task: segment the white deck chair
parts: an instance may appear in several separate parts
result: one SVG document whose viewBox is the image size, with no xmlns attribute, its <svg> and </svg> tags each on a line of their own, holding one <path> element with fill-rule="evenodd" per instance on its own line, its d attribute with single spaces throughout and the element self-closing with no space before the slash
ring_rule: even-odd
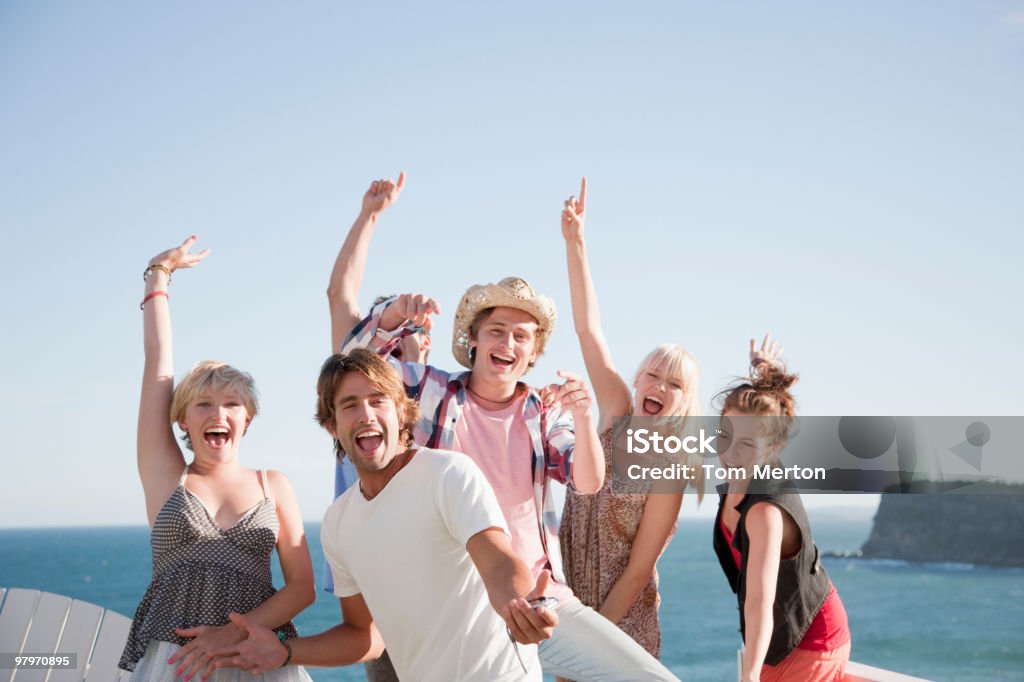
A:
<svg viewBox="0 0 1024 682">
<path fill-rule="evenodd" d="M 124 616 L 89 603 L 50 593 L 17 588 L 6 590 L 0 587 L 0 652 L 44 654 L 77 654 L 77 669 L 34 669 L 0 670 L 0 682 L 117 682 L 130 680 L 131 674 L 116 668 L 132 622 Z"/>
</svg>

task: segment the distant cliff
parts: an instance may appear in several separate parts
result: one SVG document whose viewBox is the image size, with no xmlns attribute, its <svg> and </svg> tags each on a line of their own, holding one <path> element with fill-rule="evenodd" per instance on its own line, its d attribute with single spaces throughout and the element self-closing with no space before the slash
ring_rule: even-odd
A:
<svg viewBox="0 0 1024 682">
<path fill-rule="evenodd" d="M 904 494 L 883 494 L 875 517 L 871 535 L 862 548 L 863 557 L 928 562 L 953 562 L 997 566 L 1011 566 L 1024 567 L 1024 485 L 986 484 L 984 493 Z"/>
</svg>

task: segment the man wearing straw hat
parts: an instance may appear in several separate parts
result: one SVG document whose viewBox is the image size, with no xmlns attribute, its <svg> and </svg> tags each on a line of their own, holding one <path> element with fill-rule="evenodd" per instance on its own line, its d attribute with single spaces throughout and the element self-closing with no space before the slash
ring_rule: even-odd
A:
<svg viewBox="0 0 1024 682">
<path fill-rule="evenodd" d="M 470 371 L 446 372 L 435 367 L 388 358 L 400 374 L 409 396 L 420 404 L 420 417 L 412 430 L 416 445 L 464 452 L 476 462 L 493 488 L 511 533 L 513 549 L 536 577 L 548 569 L 554 577 L 545 594 L 558 599 L 559 628 L 538 649 L 545 673 L 578 680 L 678 680 L 671 672 L 611 622 L 578 601 L 562 577 L 555 508 L 547 486 L 551 478 L 585 494 L 595 493 L 603 485 L 604 459 L 591 410 L 591 393 L 579 376 L 559 370 L 564 382 L 536 391 L 520 380 L 543 352 L 557 319 L 553 300 L 536 293 L 522 277 L 508 277 L 497 283 L 471 286 L 462 297 L 455 315 L 452 348 L 455 359 Z M 366 346 L 387 357 L 401 339 L 428 325 L 432 315 L 441 311 L 436 301 L 423 295 L 408 293 L 375 306 L 368 317 L 355 326 L 340 348 L 342 353 Z"/>
</svg>

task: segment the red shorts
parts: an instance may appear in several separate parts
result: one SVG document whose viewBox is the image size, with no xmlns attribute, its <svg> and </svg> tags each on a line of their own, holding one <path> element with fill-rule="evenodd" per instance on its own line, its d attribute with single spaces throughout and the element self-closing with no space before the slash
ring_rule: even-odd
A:
<svg viewBox="0 0 1024 682">
<path fill-rule="evenodd" d="M 848 642 L 839 648 L 828 651 L 813 651 L 796 648 L 781 662 L 776 666 L 763 665 L 760 676 L 761 682 L 777 682 L 789 681 L 812 682 L 837 682 L 842 679 L 843 673 L 850 656 L 851 644 Z"/>
</svg>

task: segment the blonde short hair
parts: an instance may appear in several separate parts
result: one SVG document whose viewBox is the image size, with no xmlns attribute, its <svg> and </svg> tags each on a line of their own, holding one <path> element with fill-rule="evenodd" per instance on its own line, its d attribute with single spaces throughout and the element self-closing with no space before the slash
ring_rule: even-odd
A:
<svg viewBox="0 0 1024 682">
<path fill-rule="evenodd" d="M 252 376 L 222 362 L 208 360 L 197 363 L 175 388 L 172 398 L 170 413 L 170 420 L 172 424 L 184 419 L 187 408 L 203 390 L 234 391 L 240 395 L 245 405 L 250 421 L 258 412 L 258 396 Z M 182 437 L 188 449 L 192 450 L 192 443 L 188 432 Z"/>
</svg>

